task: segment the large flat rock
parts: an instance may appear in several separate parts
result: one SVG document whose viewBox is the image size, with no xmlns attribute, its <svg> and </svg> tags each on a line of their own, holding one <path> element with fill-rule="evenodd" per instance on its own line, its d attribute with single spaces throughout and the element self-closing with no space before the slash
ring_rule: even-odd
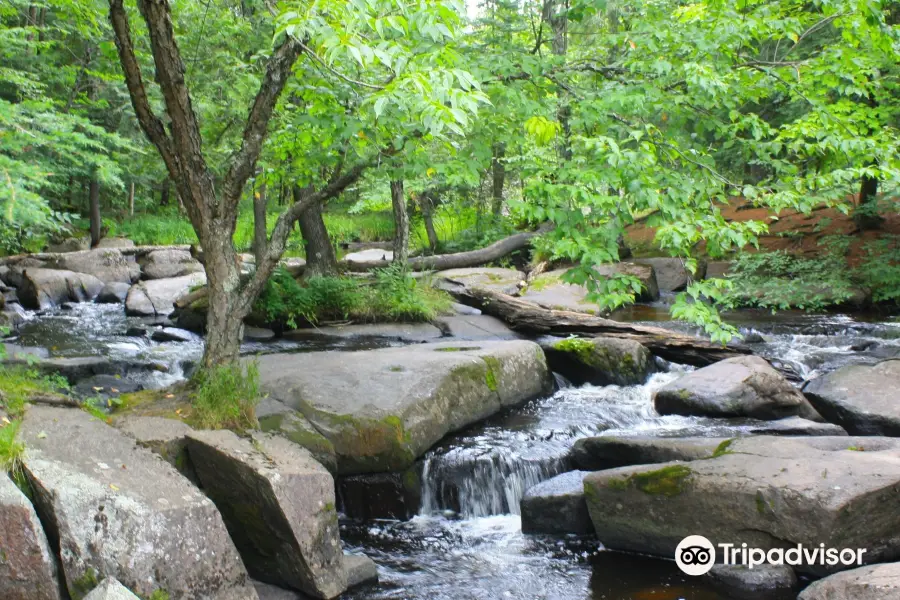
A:
<svg viewBox="0 0 900 600">
<path fill-rule="evenodd" d="M 339 473 L 346 474 L 403 470 L 445 435 L 492 415 L 504 407 L 511 406 L 550 392 L 551 384 L 544 354 L 536 344 L 526 341 L 435 343 L 357 352 L 319 352 L 299 354 L 271 354 L 258 357 L 261 387 L 273 398 L 298 411 L 333 445 L 337 456 Z"/>
<path fill-rule="evenodd" d="M 137 447 L 135 441 L 81 410 L 33 406 L 27 411 L 21 430 L 27 450 L 23 464 L 35 493 L 36 507 L 43 523 L 52 524 L 47 536 L 58 550 L 66 584 L 72 597 L 82 597 L 104 578 L 113 577 L 144 598 L 162 589 L 173 598 L 207 598 L 211 600 L 256 600 L 245 568 L 214 504 L 171 466 L 148 450 Z"/>
<path fill-rule="evenodd" d="M 873 365 L 849 365 L 810 381 L 803 390 L 815 408 L 828 420 L 842 426 L 853 435 L 877 435 L 900 436 L 900 364 L 900 360 L 889 360 Z"/>
<path fill-rule="evenodd" d="M 798 600 L 900 600 L 900 562 L 867 566 L 832 575 L 812 584 L 801 593 Z"/>
<path fill-rule="evenodd" d="M 580 439 L 574 445 L 570 453 L 570 459 L 577 468 L 587 471 L 596 471 L 617 468 L 625 466 L 654 464 L 675 461 L 690 461 L 711 458 L 727 439 L 719 438 L 690 437 L 686 438 L 635 437 L 598 436 Z"/>
<path fill-rule="evenodd" d="M 587 300 L 588 290 L 583 286 L 564 283 L 562 277 L 569 269 L 559 269 L 537 275 L 520 296 L 524 299 L 549 309 L 558 310 L 567 310 L 595 314 L 599 312 L 598 304 Z M 610 277 L 620 273 L 636 277 L 642 284 L 642 291 L 635 297 L 639 301 L 651 301 L 660 297 L 653 266 L 623 262 L 615 264 L 604 265 L 594 268 L 600 277 Z"/>
<path fill-rule="evenodd" d="M 377 323 L 375 324 L 357 324 L 326 326 L 311 328 L 291 330 L 283 334 L 283 338 L 294 341 L 320 340 L 329 338 L 348 339 L 379 339 L 396 342 L 417 343 L 436 341 L 442 337 L 442 331 L 437 327 L 429 323 Z"/>
<path fill-rule="evenodd" d="M 126 313 L 131 316 L 167 316 L 173 312 L 175 301 L 180 297 L 188 292 L 192 287 L 205 284 L 206 278 L 204 273 L 196 273 L 180 277 L 142 281 L 132 286 L 128 293 L 125 301 Z"/>
<path fill-rule="evenodd" d="M 0 473 L 0 597 L 4 600 L 60 600 L 61 596 L 57 576 L 58 570 L 56 560 L 37 515 L 30 501 L 4 473 Z"/>
<path fill-rule="evenodd" d="M 599 540 L 609 548 L 673 557 L 677 544 L 688 535 L 704 535 L 715 545 L 722 543 L 744 544 L 761 549 L 807 547 L 866 549 L 865 561 L 890 560 L 900 556 L 900 504 L 895 500 L 900 479 L 900 441 L 887 438 L 813 437 L 794 438 L 762 436 L 737 439 L 710 459 L 626 467 L 593 473 L 585 476 L 585 490 L 589 511 Z M 796 571 L 818 576 L 849 568 L 845 565 L 804 564 L 795 567 Z"/>
<path fill-rule="evenodd" d="M 457 315 L 437 318 L 434 322 L 446 336 L 457 340 L 472 341 L 495 340 L 508 340 L 523 339 L 522 335 L 513 331 L 501 320 L 488 315 L 478 314 L 469 314 L 467 315 Z"/>
<path fill-rule="evenodd" d="M 436 279 L 439 287 L 450 290 L 457 288 L 479 288 L 511 295 L 516 294 L 519 290 L 519 286 L 524 282 L 525 274 L 518 270 L 492 267 L 476 267 L 474 268 L 460 268 L 441 271 L 436 274 Z"/>
<path fill-rule="evenodd" d="M 335 598 L 347 588 L 347 582 L 339 535 L 333 477 L 307 450 L 279 437 L 256 433 L 251 440 L 241 439 L 231 431 L 197 431 L 188 435 L 189 451 L 204 488 L 219 508 L 250 573 L 254 578 L 284 587 L 300 590 L 317 598 Z"/>
</svg>

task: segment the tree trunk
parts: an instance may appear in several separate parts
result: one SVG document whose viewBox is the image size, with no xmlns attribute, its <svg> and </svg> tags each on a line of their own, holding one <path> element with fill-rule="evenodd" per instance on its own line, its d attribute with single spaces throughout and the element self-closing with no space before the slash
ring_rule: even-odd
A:
<svg viewBox="0 0 900 600">
<path fill-rule="evenodd" d="M 128 202 L 129 208 L 129 215 L 133 217 L 134 215 L 135 188 L 135 184 L 133 180 L 131 180 L 129 188 Z"/>
<path fill-rule="evenodd" d="M 505 181 L 506 172 L 505 161 L 505 143 L 497 143 L 493 146 L 492 169 L 492 212 L 495 217 L 501 215 L 503 204 L 503 192 Z"/>
<path fill-rule="evenodd" d="M 100 240 L 101 234 L 101 219 L 99 197 L 99 181 L 94 177 L 90 179 L 89 190 L 90 218 L 90 224 L 91 246 L 96 247 Z"/>
<path fill-rule="evenodd" d="M 551 44 L 552 53 L 557 56 L 566 56 L 568 46 L 568 0 L 546 0 L 548 13 L 547 18 L 551 26 L 553 37 Z M 559 147 L 560 158 L 564 161 L 570 160 L 572 156 L 571 145 L 571 131 L 570 120 L 571 114 L 570 99 L 566 90 L 559 87 L 557 91 L 558 104 L 557 117 L 562 129 L 562 135 Z"/>
<path fill-rule="evenodd" d="M 859 229 L 864 231 L 878 229 L 885 220 L 877 213 L 877 196 L 879 185 L 879 181 L 876 177 L 864 176 L 861 181 L 858 204 L 854 212 L 853 219 Z"/>
<path fill-rule="evenodd" d="M 161 185 L 160 206 L 169 206 L 170 184 L 169 179 L 165 179 Z"/>
<path fill-rule="evenodd" d="M 319 202 L 306 209 L 298 221 L 306 253 L 306 266 L 304 272 L 304 277 L 331 276 L 338 274 L 338 266 L 336 256 L 322 214 L 322 206 Z M 311 186 L 304 188 L 293 186 L 294 203 L 302 202 L 313 190 Z"/>
<path fill-rule="evenodd" d="M 206 333 L 206 341 L 202 365 L 207 368 L 235 361 L 239 358 L 240 345 L 243 335 L 243 320 L 249 311 L 241 308 L 239 259 L 233 247 L 231 236 L 227 234 L 229 228 L 223 222 L 221 232 L 227 235 L 208 235 L 201 241 L 204 251 L 204 265 L 207 277 L 209 307 L 207 312 Z"/>
<path fill-rule="evenodd" d="M 259 189 L 253 196 L 254 224 L 253 253 L 257 262 L 261 262 L 267 250 L 268 237 L 267 230 L 267 192 L 266 185 L 262 184 Z"/>
<path fill-rule="evenodd" d="M 425 191 L 421 196 L 421 209 L 425 228 L 428 239 L 429 247 L 432 253 L 436 252 L 438 248 L 439 242 L 434 226 L 433 217 L 435 203 L 432 191 Z"/>
<path fill-rule="evenodd" d="M 409 217 L 404 196 L 404 185 L 402 180 L 393 180 L 390 182 L 391 196 L 395 229 L 395 234 L 393 244 L 393 262 L 405 265 L 408 261 L 409 256 Z"/>
</svg>

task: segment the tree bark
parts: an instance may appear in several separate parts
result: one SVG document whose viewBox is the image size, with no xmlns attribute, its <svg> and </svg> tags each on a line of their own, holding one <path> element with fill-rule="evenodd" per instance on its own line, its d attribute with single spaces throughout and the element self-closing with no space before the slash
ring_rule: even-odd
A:
<svg viewBox="0 0 900 600">
<path fill-rule="evenodd" d="M 133 179 L 130 183 L 129 188 L 128 202 L 129 210 L 129 215 L 134 216 L 135 187 Z"/>
<path fill-rule="evenodd" d="M 519 298 L 481 288 L 459 287 L 449 292 L 462 303 L 479 308 L 486 314 L 502 319 L 514 330 L 530 334 L 565 336 L 573 335 L 613 337 L 634 340 L 644 345 L 654 354 L 670 361 L 697 366 L 705 366 L 718 361 L 751 353 L 750 349 L 740 345 L 724 346 L 696 337 L 679 333 L 656 327 L 624 323 L 582 313 L 547 309 Z"/>
<path fill-rule="evenodd" d="M 254 223 L 253 253 L 257 262 L 261 262 L 265 255 L 267 248 L 267 206 L 268 202 L 266 185 L 263 183 L 253 197 Z"/>
<path fill-rule="evenodd" d="M 876 177 L 864 176 L 861 181 L 860 185 L 859 200 L 853 216 L 854 221 L 859 228 L 864 231 L 878 229 L 884 220 L 881 216 L 877 214 L 877 207 L 876 203 L 879 186 L 879 181 Z"/>
<path fill-rule="evenodd" d="M 101 218 L 99 196 L 99 181 L 93 176 L 90 181 L 89 188 L 90 220 L 91 247 L 96 247 L 100 240 L 101 234 Z"/>
<path fill-rule="evenodd" d="M 393 262 L 405 265 L 408 261 L 409 255 L 409 217 L 405 200 L 404 185 L 402 180 L 392 180 L 390 183 L 392 206 L 395 226 L 395 234 L 393 244 Z"/>
<path fill-rule="evenodd" d="M 495 217 L 501 215 L 503 204 L 503 193 L 506 175 L 505 156 L 505 143 L 497 143 L 493 145 L 492 168 L 492 213 Z"/>
<path fill-rule="evenodd" d="M 308 207 L 300 217 L 298 221 L 305 248 L 306 262 L 304 273 L 305 278 L 320 276 L 333 276 L 338 274 L 338 263 L 323 217 L 321 203 L 316 203 Z M 300 203 L 313 192 L 311 187 L 302 188 L 298 186 L 293 186 L 294 202 Z"/>
</svg>

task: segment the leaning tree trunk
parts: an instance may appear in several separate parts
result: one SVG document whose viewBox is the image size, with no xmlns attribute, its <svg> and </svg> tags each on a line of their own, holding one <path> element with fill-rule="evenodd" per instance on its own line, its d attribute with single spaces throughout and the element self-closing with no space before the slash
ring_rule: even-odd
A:
<svg viewBox="0 0 900 600">
<path fill-rule="evenodd" d="M 395 226 L 395 235 L 393 243 L 393 262 L 406 265 L 409 257 L 409 217 L 406 203 L 404 197 L 404 185 L 402 180 L 393 180 L 390 182 L 391 196 Z"/>
<path fill-rule="evenodd" d="M 306 264 L 304 272 L 304 278 L 320 276 L 332 276 L 338 273 L 337 259 L 323 217 L 321 203 L 316 203 L 307 208 L 300 217 L 298 221 L 306 253 Z M 296 185 L 293 190 L 295 204 L 300 203 L 313 191 L 311 187 L 302 188 Z"/>
<path fill-rule="evenodd" d="M 91 246 L 96 247 L 100 241 L 101 233 L 101 219 L 99 197 L 99 183 L 95 176 L 90 179 L 89 190 L 90 218 L 90 226 Z"/>
</svg>

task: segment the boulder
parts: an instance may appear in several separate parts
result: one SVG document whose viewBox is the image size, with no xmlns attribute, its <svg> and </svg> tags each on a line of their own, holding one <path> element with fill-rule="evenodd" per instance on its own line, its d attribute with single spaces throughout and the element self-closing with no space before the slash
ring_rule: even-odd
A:
<svg viewBox="0 0 900 600">
<path fill-rule="evenodd" d="M 145 416 L 129 415 L 116 421 L 115 426 L 127 435 L 136 441 L 138 445 L 151 451 L 173 466 L 181 473 L 193 482 L 198 482 L 197 477 L 187 452 L 187 437 L 194 430 L 182 421 L 175 419 L 153 416 Z"/>
<path fill-rule="evenodd" d="M 346 254 L 343 259 L 346 262 L 365 262 L 385 260 L 389 261 L 393 259 L 393 252 L 390 250 L 371 248 L 370 249 L 362 250 Z"/>
<path fill-rule="evenodd" d="M 271 397 L 300 412 L 324 436 L 333 443 L 338 459 L 338 473 L 345 474 L 403 470 L 445 435 L 492 415 L 502 409 L 550 392 L 551 381 L 543 353 L 537 345 L 528 341 L 490 341 L 463 343 L 436 343 L 354 352 L 317 352 L 298 354 L 267 354 L 258 357 L 261 387 Z"/>
<path fill-rule="evenodd" d="M 797 600 L 900 600 L 900 563 L 890 563 L 867 566 L 835 574 L 820 580 L 807 587 L 799 596 Z"/>
<path fill-rule="evenodd" d="M 96 303 L 119 304 L 124 302 L 131 286 L 129 283 L 119 282 L 110 282 L 105 284 L 95 300 Z"/>
<path fill-rule="evenodd" d="M 733 264 L 732 261 L 711 261 L 707 263 L 704 279 L 723 278 L 727 277 Z"/>
<path fill-rule="evenodd" d="M 265 434 L 254 434 L 251 440 L 241 439 L 231 431 L 198 431 L 188 435 L 189 451 L 199 478 L 205 490 L 219 508 L 252 577 L 280 586 L 300 590 L 317 598 L 335 598 L 347 588 L 347 580 L 339 536 L 333 477 L 308 451 L 282 438 Z"/>
<path fill-rule="evenodd" d="M 442 336 L 442 331 L 437 327 L 429 323 L 379 323 L 375 324 L 360 324 L 325 326 L 313 328 L 292 330 L 282 334 L 285 339 L 293 341 L 303 341 L 326 340 L 330 338 L 341 339 L 380 339 L 408 343 L 419 343 L 439 340 Z"/>
<path fill-rule="evenodd" d="M 651 266 L 654 270 L 658 287 L 661 292 L 672 292 L 683 291 L 691 281 L 703 279 L 706 265 L 703 261 L 698 261 L 698 272 L 693 274 L 685 268 L 684 262 L 681 258 L 660 257 L 656 258 L 637 258 L 629 261 L 638 264 Z"/>
<path fill-rule="evenodd" d="M 896 490 L 900 482 L 900 440 L 885 438 L 756 436 L 737 439 L 713 458 L 685 463 L 676 462 L 618 468 L 589 474 L 585 478 L 585 495 L 598 539 L 608 548 L 672 557 L 679 542 L 689 535 L 706 536 L 713 544 L 730 543 L 763 549 L 807 547 L 866 549 L 865 561 L 880 561 L 900 556 L 900 503 L 896 503 Z M 795 571 L 818 576 L 848 568 L 845 564 L 830 565 L 817 563 L 796 565 Z"/>
<path fill-rule="evenodd" d="M 162 590 L 174 598 L 207 598 L 211 600 L 256 600 L 246 571 L 214 504 L 171 466 L 147 450 L 136 446 L 133 440 L 81 410 L 31 406 L 22 423 L 22 436 L 27 449 L 23 464 L 35 495 L 36 507 L 43 523 L 52 524 L 49 536 L 59 553 L 66 585 L 71 596 L 80 598 L 104 578 L 114 577 L 143 598 Z"/>
<path fill-rule="evenodd" d="M 162 342 L 189 342 L 197 340 L 199 338 L 194 334 L 186 330 L 170 327 L 164 327 L 160 329 L 154 330 L 150 336 L 153 341 Z"/>
<path fill-rule="evenodd" d="M 501 320 L 491 316 L 480 314 L 476 315 L 460 315 L 436 318 L 433 322 L 442 332 L 444 336 L 466 341 L 497 340 L 508 340 L 523 339 L 522 335 L 513 331 Z"/>
<path fill-rule="evenodd" d="M 706 578 L 715 588 L 726 594 L 733 600 L 785 600 L 789 597 L 793 598 L 799 585 L 797 577 L 792 568 L 786 565 L 760 565 L 750 568 L 744 565 L 725 565 L 721 564 L 713 566 Z"/>
<path fill-rule="evenodd" d="M 377 566 L 369 557 L 362 555 L 344 554 L 344 568 L 346 573 L 347 587 L 351 588 L 370 583 L 378 582 L 378 573 Z"/>
<path fill-rule="evenodd" d="M 130 316 L 168 316 L 174 309 L 174 302 L 193 287 L 205 284 L 206 278 L 202 272 L 169 279 L 158 279 L 139 282 L 131 287 L 125 300 L 126 314 Z"/>
<path fill-rule="evenodd" d="M 5 308 L 0 313 L 0 326 L 6 327 L 15 332 L 21 325 L 27 321 L 28 317 L 26 311 L 18 304 L 7 304 Z"/>
<path fill-rule="evenodd" d="M 584 338 L 575 337 L 562 340 L 541 343 L 547 357 L 548 363 L 552 370 L 561 374 L 577 385 L 588 383 L 595 385 L 634 385 L 643 384 L 651 373 L 655 371 L 655 363 L 649 350 L 636 341 L 617 338 L 602 337 Z"/>
<path fill-rule="evenodd" d="M 815 421 L 823 420 L 802 394 L 762 358 L 750 355 L 727 359 L 689 373 L 659 389 L 654 396 L 654 404 L 657 411 L 664 415 L 672 414 L 720 417 L 749 417 L 766 420 L 773 420 L 793 416 L 798 416 Z"/>
<path fill-rule="evenodd" d="M 89 236 L 82 237 L 65 239 L 57 243 L 49 244 L 46 250 L 51 253 L 64 253 L 86 251 L 90 249 L 90 244 L 91 240 Z"/>
<path fill-rule="evenodd" d="M 588 289 L 583 286 L 564 283 L 562 277 L 569 269 L 559 269 L 540 274 L 532 281 L 520 296 L 524 299 L 549 309 L 564 310 L 594 314 L 599 312 L 598 304 L 587 300 Z M 625 262 L 607 265 L 602 265 L 595 268 L 600 277 L 609 277 L 620 273 L 637 277 L 643 286 L 641 292 L 635 298 L 639 301 L 651 301 L 659 298 L 659 290 L 654 272 L 651 266 Z"/>
<path fill-rule="evenodd" d="M 531 488 L 526 492 L 521 502 L 522 532 L 559 535 L 569 534 L 592 535 L 594 531 L 585 500 L 583 479 L 587 473 L 583 471 L 573 471 L 558 475 Z"/>
<path fill-rule="evenodd" d="M 165 279 L 170 279 L 204 272 L 203 265 L 192 256 L 189 251 L 177 249 L 160 249 L 151 251 L 140 260 L 143 278 L 148 280 Z"/>
<path fill-rule="evenodd" d="M 900 360 L 888 360 L 872 365 L 849 365 L 810 381 L 803 390 L 812 404 L 826 419 L 843 427 L 853 435 L 877 435 L 900 436 L 900 405 L 897 401 L 900 396 Z"/>
<path fill-rule="evenodd" d="M 520 285 L 524 284 L 525 275 L 520 271 L 514 269 L 483 267 L 463 268 L 441 271 L 436 274 L 436 279 L 440 288 L 451 290 L 455 288 L 480 288 L 511 295 L 518 294 Z"/>
<path fill-rule="evenodd" d="M 60 600 L 61 596 L 57 576 L 58 569 L 56 559 L 36 513 L 30 501 L 4 473 L 0 471 L 0 596 L 5 600 Z"/>
<path fill-rule="evenodd" d="M 799 417 L 788 417 L 783 419 L 762 422 L 761 424 L 751 426 L 745 431 L 749 434 L 756 435 L 814 436 L 845 436 L 849 433 L 840 426 L 830 423 L 824 423 L 812 421 Z"/>
<path fill-rule="evenodd" d="M 85 597 L 84 600 L 141 600 L 113 577 L 105 579 Z"/>
<path fill-rule="evenodd" d="M 634 465 L 641 465 L 661 463 L 673 461 L 689 461 L 710 458 L 721 448 L 726 448 L 730 441 L 722 438 L 704 438 L 698 437 L 682 438 L 600 436 L 580 439 L 576 442 L 570 452 L 570 459 L 577 468 L 587 471 L 596 471 Z"/>
<path fill-rule="evenodd" d="M 39 268 L 29 268 L 22 272 L 22 284 L 19 288 L 18 295 L 22 305 L 26 308 L 44 310 L 53 308 L 67 301 L 84 302 L 91 301 L 99 294 L 103 287 L 103 282 L 89 274 L 79 273 L 71 271 Z"/>
<path fill-rule="evenodd" d="M 261 400 L 257 406 L 255 412 L 261 431 L 279 435 L 308 450 L 316 460 L 328 469 L 332 474 L 337 473 L 337 458 L 333 444 L 313 427 L 303 415 L 280 402 L 268 397 Z"/>
<path fill-rule="evenodd" d="M 99 248 L 131 248 L 135 247 L 135 242 L 127 238 L 121 237 L 103 237 L 98 243 L 96 247 Z"/>
<path fill-rule="evenodd" d="M 62 254 L 47 262 L 47 267 L 92 275 L 104 283 L 114 282 L 131 283 L 137 280 L 140 275 L 140 269 L 133 257 L 123 255 L 119 250 L 106 248 Z"/>
</svg>

